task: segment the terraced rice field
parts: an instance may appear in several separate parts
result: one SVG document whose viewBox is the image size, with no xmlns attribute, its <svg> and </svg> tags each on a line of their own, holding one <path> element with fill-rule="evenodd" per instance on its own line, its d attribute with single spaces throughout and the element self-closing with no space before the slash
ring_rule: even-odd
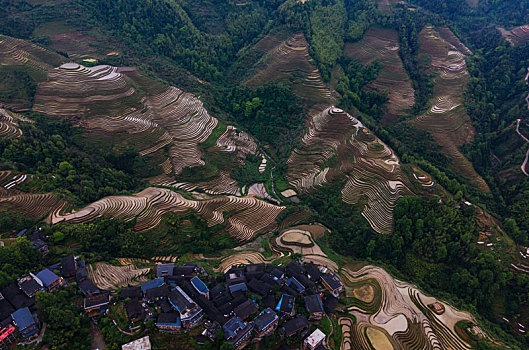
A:
<svg viewBox="0 0 529 350">
<path fill-rule="evenodd" d="M 394 120 L 396 116 L 405 115 L 415 102 L 414 91 L 411 81 L 405 70 L 399 55 L 399 46 L 398 33 L 394 30 L 379 28 L 370 28 L 365 34 L 361 41 L 354 43 L 346 43 L 344 50 L 344 54 L 352 58 L 356 58 L 366 65 L 376 61 L 380 62 L 383 66 L 376 80 L 367 87 L 372 88 L 380 92 L 388 92 L 388 98 L 387 108 L 383 122 Z"/>
<path fill-rule="evenodd" d="M 0 211 L 10 210 L 11 211 L 18 211 L 27 216 L 34 219 L 40 219 L 47 216 L 51 212 L 58 206 L 62 205 L 63 202 L 57 194 L 51 193 L 36 194 L 32 193 L 26 193 L 13 189 L 7 190 L 3 188 L 0 188 Z"/>
<path fill-rule="evenodd" d="M 150 272 L 150 268 L 144 268 L 138 269 L 132 263 L 124 266 L 116 266 L 101 262 L 99 262 L 88 266 L 87 270 L 89 278 L 95 283 L 97 287 L 103 290 L 115 290 L 122 287 L 133 286 L 138 285 L 148 280 L 146 275 Z"/>
<path fill-rule="evenodd" d="M 514 29 L 508 30 L 502 28 L 498 28 L 504 38 L 512 44 L 516 46 L 524 45 L 529 39 L 529 24 L 527 24 L 522 26 L 513 28 Z"/>
<path fill-rule="evenodd" d="M 475 324 L 476 320 L 469 313 L 456 310 L 448 304 L 443 303 L 446 311 L 440 315 L 433 313 L 426 305 L 439 301 L 432 297 L 426 296 L 413 285 L 396 280 L 383 269 L 373 266 L 366 266 L 354 272 L 348 269 L 342 269 L 342 276 L 346 286 L 351 285 L 357 289 L 363 287 L 362 282 L 369 282 L 374 288 L 374 297 L 370 303 L 357 297 L 358 302 L 348 307 L 349 313 L 355 317 L 357 322 L 353 324 L 345 318 L 338 320 L 342 326 L 343 339 L 341 349 L 350 349 L 353 343 L 353 349 L 463 349 L 470 349 L 471 345 L 459 337 L 455 330 L 456 323 L 462 320 L 470 321 Z"/>
<path fill-rule="evenodd" d="M 106 65 L 87 67 L 73 63 L 67 63 L 49 71 L 48 81 L 39 84 L 35 101 L 34 110 L 48 115 L 68 117 L 87 129 L 88 134 L 105 135 L 128 134 L 127 141 L 133 144 L 142 156 L 154 155 L 167 148 L 169 157 L 160 164 L 164 174 L 160 177 L 152 178 L 151 182 L 157 185 L 174 186 L 192 186 L 192 184 L 178 184 L 173 176 L 181 173 L 184 168 L 205 165 L 199 145 L 205 142 L 218 124 L 218 120 L 210 115 L 204 107 L 202 101 L 192 94 L 184 92 L 175 87 L 168 87 L 152 81 L 130 68 L 119 68 Z M 216 142 L 215 148 L 224 152 L 234 153 L 242 164 L 248 154 L 259 155 L 256 144 L 248 134 L 233 127 L 229 126 Z M 223 173 L 214 182 L 198 184 L 197 187 L 207 189 L 212 193 L 225 193 L 236 194 L 238 189 L 235 181 L 229 178 L 229 174 Z"/>
<path fill-rule="evenodd" d="M 168 189 L 150 187 L 132 196 L 116 196 L 106 197 L 89 205 L 81 210 L 70 213 L 62 213 L 60 208 L 56 209 L 51 218 L 52 225 L 59 222 L 81 223 L 90 221 L 98 217 L 107 216 L 128 221 L 136 219 L 135 230 L 140 231 L 146 230 L 156 226 L 161 222 L 163 215 L 170 213 L 181 214 L 194 211 L 208 221 L 209 226 L 226 223 L 224 231 L 239 241 L 249 240 L 258 234 L 273 230 L 277 227 L 276 218 L 285 207 L 273 205 L 253 197 L 244 197 L 226 196 L 203 200 L 188 200 L 178 193 Z M 229 217 L 225 217 L 225 213 L 232 213 Z"/>
<path fill-rule="evenodd" d="M 288 245 L 298 245 L 302 247 L 311 247 L 315 244 L 312 241 L 310 234 L 306 231 L 295 229 L 288 229 L 281 237 L 281 243 Z"/>
<path fill-rule="evenodd" d="M 487 184 L 475 170 L 472 165 L 457 148 L 473 139 L 475 132 L 463 106 L 463 96 L 469 77 L 465 59 L 469 51 L 445 28 L 440 28 L 438 32 L 432 27 L 426 27 L 419 35 L 420 49 L 421 53 L 426 54 L 430 57 L 430 70 L 437 75 L 434 81 L 434 97 L 430 100 L 431 107 L 427 112 L 410 122 L 415 126 L 430 131 L 435 141 L 442 147 L 442 151 L 452 159 L 452 168 L 468 178 L 483 191 L 489 192 L 490 190 Z"/>
<path fill-rule="evenodd" d="M 367 129 L 363 127 L 362 123 L 342 110 L 333 106 L 310 118 L 308 133 L 304 135 L 300 146 L 293 151 L 287 162 L 288 170 L 286 177 L 290 184 L 300 192 L 306 191 L 331 181 L 338 175 L 345 173 L 348 180 L 342 191 L 342 200 L 349 204 L 360 205 L 362 209 L 362 214 L 376 232 L 387 234 L 393 230 L 393 210 L 398 199 L 407 194 L 411 194 L 409 181 L 401 170 L 398 159 L 391 149 Z M 336 166 L 322 168 L 321 164 L 325 163 L 335 156 L 338 161 Z"/>
<path fill-rule="evenodd" d="M 26 41 L 2 35 L 0 35 L 0 64 L 8 66 L 22 66 L 35 78 L 40 81 L 46 80 L 48 70 L 65 62 L 65 59 L 59 55 L 46 50 L 36 45 L 30 43 Z"/>
<path fill-rule="evenodd" d="M 0 138 L 7 137 L 18 137 L 22 135 L 22 132 L 18 125 L 17 120 L 21 118 L 16 114 L 7 110 L 0 108 Z"/>
<path fill-rule="evenodd" d="M 249 252 L 242 252 L 230 255 L 222 259 L 219 268 L 215 269 L 216 271 L 224 273 L 228 271 L 231 267 L 241 265 L 255 264 L 262 263 L 269 263 L 284 255 L 284 254 L 273 255 L 271 258 L 267 258 L 259 252 L 247 251 Z"/>
<path fill-rule="evenodd" d="M 328 257 L 314 241 L 311 232 L 294 228 L 285 231 L 276 238 L 273 243 L 280 249 L 290 251 L 293 253 L 297 253 L 302 255 L 302 261 L 307 262 L 312 262 L 317 265 L 324 266 L 333 271 L 338 271 L 338 265 Z M 300 234 L 305 235 L 312 244 L 300 245 L 298 241 L 290 241 L 289 237 L 292 238 L 293 234 L 299 238 Z"/>
<path fill-rule="evenodd" d="M 295 34 L 275 33 L 271 33 L 260 41 L 254 46 L 254 50 L 265 52 L 265 56 L 257 65 L 256 74 L 246 81 L 245 85 L 255 87 L 265 85 L 271 81 L 280 81 L 288 83 L 294 80 L 293 87 L 293 92 L 300 97 L 308 100 L 311 104 L 316 103 L 330 104 L 336 101 L 331 91 L 324 83 L 319 72 L 308 52 L 308 43 L 302 33 Z"/>
</svg>

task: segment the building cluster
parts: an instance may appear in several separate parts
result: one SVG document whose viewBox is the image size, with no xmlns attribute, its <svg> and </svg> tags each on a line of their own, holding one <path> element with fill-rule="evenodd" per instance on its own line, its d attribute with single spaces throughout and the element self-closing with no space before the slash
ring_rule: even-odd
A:
<svg viewBox="0 0 529 350">
<path fill-rule="evenodd" d="M 320 270 L 316 265 L 292 262 L 285 266 L 257 264 L 231 268 L 221 279 L 209 279 L 203 268 L 191 262 L 183 266 L 176 266 L 172 263 L 157 265 L 157 277 L 137 287 L 122 288 L 119 296 L 124 302 L 127 315 L 131 323 L 146 319 L 145 311 L 152 307 L 157 311 L 156 327 L 163 332 L 184 332 L 203 323 L 204 329 L 197 341 L 214 340 L 218 330 L 223 330 L 225 340 L 233 343 L 235 349 L 243 349 L 250 341 L 257 342 L 262 338 L 275 332 L 284 337 L 298 336 L 305 337 L 326 313 L 333 313 L 338 301 L 337 297 L 343 290 L 343 285 L 336 275 Z M 310 349 L 325 349 L 324 338 L 319 337 L 321 331 L 317 330 L 307 338 L 304 347 Z"/>
<path fill-rule="evenodd" d="M 54 272 L 54 268 L 58 268 L 58 265 L 44 269 L 35 274 L 32 273 L 26 274 L 17 279 L 17 282 L 9 285 L 0 292 L 0 350 L 8 349 L 10 345 L 20 339 L 24 341 L 29 341 L 38 335 L 39 329 L 39 322 L 36 312 L 36 302 L 35 297 L 38 292 L 52 292 L 66 284 L 65 280 Z"/>
<path fill-rule="evenodd" d="M 111 293 L 98 289 L 88 276 L 84 261 L 73 256 L 67 256 L 58 263 L 42 270 L 35 274 L 31 272 L 18 278 L 17 282 L 9 285 L 0 292 L 0 350 L 8 349 L 10 345 L 17 341 L 28 342 L 38 336 L 40 324 L 36 312 L 36 302 L 35 297 L 38 292 L 46 292 L 50 293 L 66 285 L 70 282 L 77 282 L 78 287 L 84 296 L 84 310 L 91 316 L 98 314 L 108 308 Z"/>
</svg>

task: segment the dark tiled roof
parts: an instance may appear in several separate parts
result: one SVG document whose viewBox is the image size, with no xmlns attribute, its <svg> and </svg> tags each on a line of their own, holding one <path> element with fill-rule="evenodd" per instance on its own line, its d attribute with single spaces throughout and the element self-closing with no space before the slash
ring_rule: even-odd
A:
<svg viewBox="0 0 529 350">
<path fill-rule="evenodd" d="M 249 316 L 258 311 L 258 308 L 256 304 L 253 300 L 249 299 L 247 301 L 240 305 L 235 308 L 234 311 L 235 315 L 242 319 L 242 320 L 246 320 Z"/>
<path fill-rule="evenodd" d="M 165 264 L 158 264 L 157 267 L 157 277 L 161 277 L 166 276 L 173 275 L 173 273 L 174 263 L 167 263 Z"/>
<path fill-rule="evenodd" d="M 259 333 L 263 331 L 273 323 L 277 321 L 279 317 L 277 315 L 272 309 L 268 308 L 267 308 L 261 312 L 253 321 L 254 329 Z"/>
<path fill-rule="evenodd" d="M 248 289 L 246 284 L 244 283 L 239 283 L 231 285 L 227 288 L 229 288 L 230 292 L 232 295 L 236 292 L 241 291 L 247 291 Z"/>
<path fill-rule="evenodd" d="M 264 263 L 261 263 L 257 264 L 250 264 L 245 266 L 245 271 L 246 273 L 251 272 L 264 272 L 265 270 L 265 265 Z"/>
<path fill-rule="evenodd" d="M 9 303 L 7 299 L 1 299 L 0 302 L 0 321 L 5 319 L 9 317 L 15 310 L 11 304 Z"/>
<path fill-rule="evenodd" d="M 76 280 L 78 283 L 82 281 L 87 278 L 88 278 L 88 274 L 86 268 L 84 267 L 80 268 L 79 268 L 76 273 Z"/>
<path fill-rule="evenodd" d="M 234 298 L 229 294 L 224 294 L 219 296 L 213 300 L 214 304 L 218 307 L 220 307 L 230 302 Z"/>
<path fill-rule="evenodd" d="M 162 278 L 155 278 L 154 280 L 148 281 L 142 284 L 141 287 L 142 291 L 145 293 L 147 290 L 158 287 L 164 284 L 164 279 Z"/>
<path fill-rule="evenodd" d="M 143 310 L 141 305 L 139 301 L 137 300 L 132 300 L 125 303 L 125 309 L 129 320 L 133 320 L 132 319 L 142 315 L 143 314 Z"/>
<path fill-rule="evenodd" d="M 161 309 L 163 313 L 168 313 L 172 311 L 173 309 L 173 308 L 170 304 L 166 298 L 163 298 L 159 303 Z"/>
<path fill-rule="evenodd" d="M 290 287 L 286 285 L 283 285 L 280 290 L 285 294 L 287 294 L 291 295 L 296 296 L 298 295 L 297 291 Z"/>
<path fill-rule="evenodd" d="M 253 292 L 261 296 L 263 296 L 267 295 L 270 291 L 271 290 L 270 286 L 257 279 L 252 279 L 248 284 L 248 288 Z"/>
<path fill-rule="evenodd" d="M 120 293 L 120 297 L 123 299 L 131 298 L 132 299 L 137 299 L 141 298 L 143 294 L 142 293 L 141 287 L 137 286 L 138 287 L 133 287 L 125 288 L 121 289 Z"/>
<path fill-rule="evenodd" d="M 181 326 L 181 321 L 179 313 L 173 313 L 161 313 L 158 317 L 157 321 L 157 325 L 168 325 L 177 326 L 177 327 Z"/>
<path fill-rule="evenodd" d="M 324 309 L 327 314 L 333 314 L 338 303 L 338 299 L 334 297 L 329 293 L 326 293 L 325 295 L 323 305 L 324 303 Z"/>
<path fill-rule="evenodd" d="M 88 308 L 95 307 L 101 305 L 108 304 L 110 300 L 110 298 L 109 293 L 105 292 L 103 293 L 85 297 L 84 301 L 84 305 L 85 309 Z"/>
<path fill-rule="evenodd" d="M 305 272 L 304 266 L 299 263 L 294 261 L 291 261 L 286 267 L 286 273 L 290 276 L 294 276 L 300 274 L 304 274 Z"/>
<path fill-rule="evenodd" d="M 275 310 L 288 314 L 292 313 L 293 310 L 295 306 L 295 297 L 290 295 L 284 294 L 283 294 Z"/>
<path fill-rule="evenodd" d="M 193 275 L 195 268 L 194 266 L 177 266 L 173 268 L 173 275 L 176 276 L 181 276 L 187 278 L 191 278 Z"/>
<path fill-rule="evenodd" d="M 149 289 L 145 292 L 145 296 L 149 299 L 153 299 L 158 298 L 165 297 L 169 296 L 169 286 L 167 285 L 163 285 L 161 286 Z"/>
<path fill-rule="evenodd" d="M 260 281 L 263 281 L 261 282 L 265 283 L 271 287 L 275 286 L 280 284 L 280 281 L 274 278 L 271 274 L 266 273 L 261 276 Z"/>
<path fill-rule="evenodd" d="M 73 255 L 65 257 L 61 260 L 61 264 L 62 268 L 61 270 L 63 275 L 73 275 L 76 271 L 76 264 L 75 259 Z"/>
<path fill-rule="evenodd" d="M 295 277 L 291 277 L 286 281 L 286 285 L 295 290 L 297 291 L 295 292 L 302 293 L 305 289 L 305 288 Z"/>
<path fill-rule="evenodd" d="M 9 302 L 12 306 L 16 309 L 33 306 L 35 302 L 34 298 L 30 298 L 21 291 L 16 284 L 12 283 L 2 290 L 2 294 Z"/>
<path fill-rule="evenodd" d="M 34 296 L 38 291 L 42 290 L 42 287 L 38 284 L 36 280 L 32 278 L 27 278 L 19 284 L 20 289 L 28 296 Z"/>
<path fill-rule="evenodd" d="M 310 288 L 316 285 L 315 284 L 315 283 L 310 280 L 307 276 L 300 274 L 302 275 L 299 275 L 295 278 L 306 288 Z"/>
<path fill-rule="evenodd" d="M 183 290 L 178 287 L 176 287 L 176 289 L 170 292 L 169 299 L 171 303 L 179 312 L 183 314 L 187 310 L 193 308 L 194 304 L 195 304 L 191 299 Z"/>
<path fill-rule="evenodd" d="M 320 296 L 316 294 L 317 295 L 310 295 L 305 297 L 305 304 L 306 308 L 309 313 L 315 313 L 319 312 L 323 313 L 324 311 L 323 305 Z"/>
<path fill-rule="evenodd" d="M 326 284 L 330 286 L 331 289 L 337 289 L 341 287 L 341 282 L 338 277 L 331 273 L 328 273 L 321 276 L 322 280 L 325 281 Z"/>
<path fill-rule="evenodd" d="M 305 264 L 305 268 L 309 277 L 312 280 L 310 281 L 316 282 L 320 279 L 321 275 L 321 273 L 317 266 L 311 262 L 312 263 Z"/>
<path fill-rule="evenodd" d="M 310 323 L 305 315 L 297 315 L 296 317 L 291 320 L 288 321 L 284 324 L 283 329 L 287 337 L 291 336 L 305 328 L 308 328 L 310 325 Z"/>
<path fill-rule="evenodd" d="M 99 290 L 97 286 L 89 279 L 87 278 L 78 284 L 78 287 L 85 296 L 88 295 L 94 294 L 99 292 Z"/>
<path fill-rule="evenodd" d="M 212 299 L 217 298 L 217 297 L 228 293 L 226 286 L 223 284 L 216 284 L 210 291 L 210 295 Z"/>
<path fill-rule="evenodd" d="M 275 297 L 271 294 L 267 295 L 268 296 L 263 297 L 262 302 L 265 307 L 275 308 L 277 304 Z"/>
</svg>

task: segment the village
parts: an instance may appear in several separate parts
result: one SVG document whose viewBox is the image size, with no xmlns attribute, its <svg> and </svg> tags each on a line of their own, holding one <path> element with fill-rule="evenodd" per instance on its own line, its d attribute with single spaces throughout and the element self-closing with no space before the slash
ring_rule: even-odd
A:
<svg viewBox="0 0 529 350">
<path fill-rule="evenodd" d="M 157 332 L 173 334 L 199 329 L 201 333 L 194 337 L 197 344 L 213 342 L 221 330 L 225 341 L 233 344 L 233 349 L 242 349 L 251 343 L 259 343 L 264 337 L 274 334 L 284 338 L 299 337 L 305 349 L 327 349 L 325 342 L 326 336 L 318 327 L 323 315 L 334 313 L 344 286 L 339 277 L 326 269 L 311 263 L 292 261 L 285 265 L 260 263 L 234 266 L 217 276 L 210 276 L 201 265 L 191 262 L 179 267 L 172 263 L 156 264 L 156 277 L 137 286 L 127 287 L 114 291 L 101 289 L 89 278 L 84 260 L 70 254 L 57 263 L 37 272 L 25 274 L 0 292 L 0 350 L 8 350 L 13 344 L 26 345 L 41 342 L 46 326 L 39 321 L 36 310 L 36 295 L 40 292 L 50 293 L 75 283 L 83 298 L 84 314 L 97 322 L 98 317 L 109 314 L 110 305 L 123 304 L 128 322 L 128 329 L 133 333 L 148 322 L 154 322 Z M 149 334 L 121 346 L 123 350 L 151 349 Z M 46 254 L 45 244 L 34 244 L 35 248 Z M 116 327 L 123 333 L 127 333 L 113 320 Z"/>
</svg>

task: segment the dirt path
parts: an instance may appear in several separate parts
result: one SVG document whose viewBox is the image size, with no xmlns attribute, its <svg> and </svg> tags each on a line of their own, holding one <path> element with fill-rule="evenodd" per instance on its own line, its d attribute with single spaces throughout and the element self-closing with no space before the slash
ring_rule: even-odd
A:
<svg viewBox="0 0 529 350">
<path fill-rule="evenodd" d="M 93 320 L 91 320 L 91 335 L 92 339 L 91 346 L 91 350 L 102 350 L 106 349 L 106 345 L 101 331 L 97 325 L 95 324 Z"/>
<path fill-rule="evenodd" d="M 529 159 L 529 148 L 526 153 L 524 161 L 521 167 L 522 172 L 527 176 L 529 176 L 529 174 L 526 170 L 526 166 Z M 519 136 L 528 143 L 529 143 L 529 139 L 527 138 L 519 131 L 520 119 L 517 119 L 517 124 L 516 131 Z M 526 99 L 527 100 L 529 105 L 529 94 Z"/>
</svg>

